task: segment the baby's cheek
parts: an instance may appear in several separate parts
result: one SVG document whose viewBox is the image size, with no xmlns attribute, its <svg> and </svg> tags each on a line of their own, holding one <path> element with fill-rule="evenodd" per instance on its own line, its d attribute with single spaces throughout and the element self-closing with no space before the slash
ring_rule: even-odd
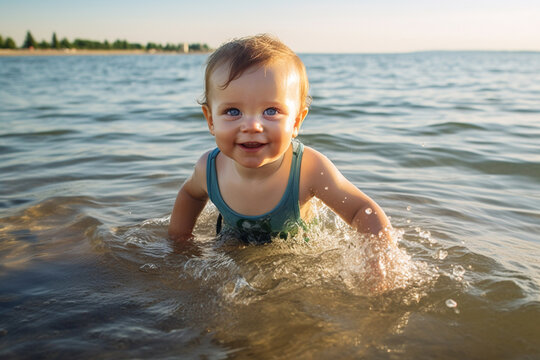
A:
<svg viewBox="0 0 540 360">
<path fill-rule="evenodd" d="M 293 131 L 294 127 L 294 119 L 288 119 L 283 127 L 283 130 L 289 132 Z"/>
</svg>

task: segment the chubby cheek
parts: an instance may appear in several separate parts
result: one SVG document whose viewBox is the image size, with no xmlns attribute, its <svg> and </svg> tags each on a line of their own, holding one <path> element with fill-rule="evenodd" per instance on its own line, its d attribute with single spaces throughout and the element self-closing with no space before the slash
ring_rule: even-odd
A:
<svg viewBox="0 0 540 360">
<path fill-rule="evenodd" d="M 283 126 L 283 130 L 287 133 L 290 133 L 294 135 L 294 125 L 295 123 L 294 118 L 289 118 L 291 119 L 287 119 L 287 121 L 281 126 Z"/>
<path fill-rule="evenodd" d="M 215 134 L 221 134 L 225 135 L 229 133 L 234 132 L 236 129 L 232 124 L 227 122 L 221 121 L 217 121 L 213 123 L 215 124 L 213 129 Z"/>
<path fill-rule="evenodd" d="M 214 135 L 216 142 L 221 142 L 221 143 L 229 141 L 233 141 L 235 137 L 232 135 L 230 131 L 226 131 L 226 129 L 220 128 L 214 128 Z"/>
</svg>

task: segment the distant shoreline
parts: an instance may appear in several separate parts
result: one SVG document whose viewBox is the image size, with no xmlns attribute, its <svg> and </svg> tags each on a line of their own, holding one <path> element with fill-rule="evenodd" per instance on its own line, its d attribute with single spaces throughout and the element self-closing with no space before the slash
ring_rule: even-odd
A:
<svg viewBox="0 0 540 360">
<path fill-rule="evenodd" d="M 178 55 L 201 54 L 208 53 L 203 51 L 195 51 L 187 53 L 173 51 L 145 50 L 101 50 L 79 49 L 4 49 L 0 49 L 0 56 L 67 56 L 90 55 L 150 55 L 154 54 L 165 55 Z"/>
<path fill-rule="evenodd" d="M 166 51 L 153 49 L 149 50 L 141 49 L 133 49 L 129 50 L 115 49 L 108 50 L 100 49 L 93 50 L 89 49 L 32 49 L 18 48 L 16 49 L 0 49 L 0 57 L 25 56 L 75 56 L 94 55 L 98 56 L 130 55 L 182 55 L 205 54 L 211 53 L 213 51 L 191 51 L 187 53 L 176 51 Z M 397 54 L 450 53 L 536 53 L 540 53 L 540 50 L 425 50 L 421 51 L 404 52 L 386 53 L 311 53 L 298 53 L 301 54 L 330 54 L 334 55 L 338 54 L 345 55 L 359 54 L 366 55 L 378 55 L 382 54 L 387 55 Z"/>
</svg>

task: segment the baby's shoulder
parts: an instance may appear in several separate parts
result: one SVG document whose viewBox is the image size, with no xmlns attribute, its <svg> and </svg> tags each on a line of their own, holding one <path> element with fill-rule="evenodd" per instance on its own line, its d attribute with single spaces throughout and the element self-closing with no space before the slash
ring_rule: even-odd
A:
<svg viewBox="0 0 540 360">
<path fill-rule="evenodd" d="M 306 200 L 314 196 L 318 196 L 322 193 L 327 192 L 330 185 L 335 183 L 335 179 L 339 178 L 339 172 L 333 164 L 325 155 L 314 149 L 309 147 L 305 147 L 301 165 L 300 180 L 300 198 Z"/>
<path fill-rule="evenodd" d="M 210 157 L 210 156 L 214 151 L 214 149 L 204 152 L 201 156 L 200 156 L 196 163 L 196 166 L 202 166 L 202 165 L 206 166 L 207 162 Z"/>
<path fill-rule="evenodd" d="M 301 167 L 301 176 L 304 180 L 303 184 L 312 187 L 322 186 L 324 189 L 325 183 L 333 182 L 337 179 L 341 177 L 341 174 L 337 168 L 329 158 L 315 149 L 309 147 L 305 147 L 304 155 L 303 155 Z"/>
<path fill-rule="evenodd" d="M 195 165 L 193 176 L 195 177 L 199 177 L 205 180 L 206 176 L 207 167 L 208 159 L 210 158 L 210 154 L 214 151 L 212 150 L 208 150 L 200 156 Z"/>
<path fill-rule="evenodd" d="M 308 146 L 304 146 L 304 151 L 302 157 L 302 168 L 308 171 L 314 171 L 321 170 L 327 167 L 332 163 L 325 155 L 314 149 Z"/>
</svg>

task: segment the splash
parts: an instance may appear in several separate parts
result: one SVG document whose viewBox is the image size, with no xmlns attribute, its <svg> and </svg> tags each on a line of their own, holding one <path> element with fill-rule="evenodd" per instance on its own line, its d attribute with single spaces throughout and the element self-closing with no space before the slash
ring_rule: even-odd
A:
<svg viewBox="0 0 540 360">
<path fill-rule="evenodd" d="M 115 229 L 115 242 L 124 248 L 138 265 L 139 271 L 151 274 L 159 274 L 172 271 L 178 273 L 178 281 L 192 288 L 204 289 L 205 294 L 209 292 L 212 302 L 247 305 L 269 297 L 279 297 L 297 291 L 311 289 L 315 292 L 342 292 L 351 296 L 374 297 L 398 291 L 407 291 L 406 295 L 401 294 L 396 301 L 417 303 L 425 294 L 419 288 L 436 278 L 436 272 L 425 262 L 412 259 L 402 244 L 398 247 L 377 247 L 375 237 L 359 235 L 322 203 L 316 202 L 313 208 L 313 220 L 308 228 L 302 229 L 294 236 L 285 239 L 277 238 L 267 245 L 248 246 L 235 239 L 218 239 L 214 236 L 217 211 L 211 204 L 204 209 L 194 231 L 195 237 L 189 253 L 183 252 L 175 254 L 174 246 L 166 237 L 166 227 L 169 217 L 148 220 L 137 226 Z M 393 239 L 401 244 L 404 231 L 398 229 L 392 232 Z"/>
<path fill-rule="evenodd" d="M 224 277 L 225 283 L 220 292 L 227 295 L 228 299 L 241 302 L 250 301 L 262 294 L 270 294 L 277 291 L 292 291 L 304 287 L 333 289 L 361 296 L 376 296 L 389 292 L 410 287 L 417 287 L 432 280 L 436 273 L 425 262 L 413 261 L 403 248 L 378 248 L 373 245 L 375 238 L 358 234 L 322 203 L 316 203 L 314 207 L 314 218 L 313 225 L 295 235 L 286 239 L 274 239 L 272 243 L 264 246 L 246 246 L 227 242 L 222 249 L 235 261 L 234 273 Z M 210 262 L 202 264 L 207 270 L 225 274 L 232 269 L 230 264 L 211 270 Z M 400 243 L 404 231 L 396 230 L 391 235 Z M 422 297 L 416 292 L 412 297 L 418 299 Z"/>
</svg>

